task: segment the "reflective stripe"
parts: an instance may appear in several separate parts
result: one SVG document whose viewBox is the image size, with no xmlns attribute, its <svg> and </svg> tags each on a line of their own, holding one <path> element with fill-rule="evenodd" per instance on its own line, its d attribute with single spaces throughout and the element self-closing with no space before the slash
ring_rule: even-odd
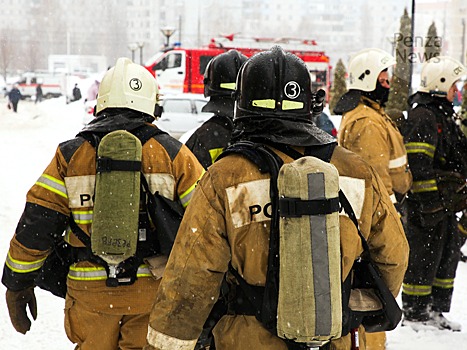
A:
<svg viewBox="0 0 467 350">
<path fill-rule="evenodd" d="M 148 330 L 147 339 L 148 343 L 153 347 L 157 349 L 168 348 L 166 349 L 187 350 L 193 350 L 197 342 L 197 339 L 189 340 L 184 340 L 172 337 L 159 332 L 153 329 L 152 327 L 148 326 Z"/>
<path fill-rule="evenodd" d="M 8 252 L 7 257 L 5 263 L 11 270 L 17 273 L 27 273 L 35 271 L 41 268 L 46 258 L 42 258 L 42 259 L 30 262 L 17 260 L 12 258 L 10 254 L 10 252 Z"/>
<path fill-rule="evenodd" d="M 69 271 L 68 278 L 75 280 L 84 280 L 89 281 L 106 280 L 107 278 L 107 273 L 104 267 L 78 267 L 72 264 Z M 150 277 L 152 276 L 149 269 L 148 265 L 141 265 L 137 271 L 137 277 Z"/>
<path fill-rule="evenodd" d="M 433 282 L 433 286 L 444 289 L 452 289 L 454 285 L 454 278 L 450 279 L 441 279 L 435 278 Z"/>
<path fill-rule="evenodd" d="M 434 154 L 436 149 L 436 147 L 432 145 L 427 143 L 417 142 L 410 142 L 405 144 L 406 150 L 408 154 L 411 153 L 411 154 L 420 153 L 424 154 L 430 157 L 430 158 L 434 158 Z"/>
<path fill-rule="evenodd" d="M 89 211 L 74 211 L 72 212 L 74 220 L 77 224 L 88 224 L 92 223 L 93 217 L 93 211 L 91 210 Z"/>
<path fill-rule="evenodd" d="M 432 291 L 432 287 L 428 285 L 421 285 L 403 284 L 403 288 L 402 289 L 404 294 L 408 295 L 419 296 L 425 296 L 430 295 Z"/>
<path fill-rule="evenodd" d="M 67 190 L 64 182 L 51 176 L 46 174 L 42 174 L 42 176 L 37 180 L 35 184 L 49 190 L 50 191 L 55 193 L 65 198 L 68 198 L 67 194 Z"/>
<path fill-rule="evenodd" d="M 223 151 L 223 148 L 213 148 L 215 149 L 210 149 L 209 151 L 211 158 L 213 164 L 219 156 Z"/>
<path fill-rule="evenodd" d="M 180 200 L 181 203 L 184 208 L 188 206 L 190 200 L 191 200 L 193 193 L 194 190 L 198 182 L 204 174 L 205 172 L 203 168 L 203 171 L 201 175 L 197 181 L 186 191 L 179 196 Z"/>
<path fill-rule="evenodd" d="M 252 102 L 252 106 L 255 107 L 259 107 L 263 108 L 274 109 L 275 107 L 276 101 L 273 99 L 265 99 L 263 100 L 253 100 Z"/>
<path fill-rule="evenodd" d="M 235 90 L 236 86 L 236 83 L 234 82 L 230 83 L 220 83 L 220 88 L 228 89 L 231 90 Z"/>
<path fill-rule="evenodd" d="M 339 230 L 333 231 L 330 226 L 328 231 L 329 220 L 328 215 L 320 215 L 312 216 L 310 215 L 308 221 L 310 229 L 310 238 L 308 254 L 311 254 L 311 260 L 312 266 L 319 266 L 319 273 L 313 273 L 312 279 L 313 283 L 312 287 L 313 291 L 315 305 L 313 318 L 304 318 L 308 320 L 320 320 L 315 325 L 315 330 L 316 334 L 332 334 L 333 326 L 333 314 L 332 301 L 334 285 L 333 280 L 330 274 L 333 270 L 333 263 L 340 265 L 340 254 L 338 261 L 333 254 L 332 243 L 333 239 L 322 233 L 326 232 L 330 235 L 336 234 L 339 238 Z M 325 176 L 323 173 L 312 173 L 307 175 L 308 185 L 308 195 L 306 199 L 311 200 L 319 200 L 326 197 L 325 187 L 326 189 Z M 311 282 L 311 279 L 306 279 L 307 282 Z M 326 170 L 328 175 L 330 170 Z M 300 284 L 300 286 L 305 286 L 305 284 Z M 304 190 L 300 190 L 300 194 Z M 340 276 L 336 278 L 340 280 Z M 283 238 L 281 236 L 281 243 Z"/>
<path fill-rule="evenodd" d="M 408 156 L 404 155 L 400 157 L 399 158 L 393 159 L 389 161 L 389 169 L 392 169 L 404 166 L 407 164 L 407 157 Z"/>
<path fill-rule="evenodd" d="M 304 103 L 302 102 L 293 101 L 283 100 L 282 105 L 282 110 L 286 110 L 301 109 L 303 108 Z"/>
<path fill-rule="evenodd" d="M 434 191 L 438 191 L 436 180 L 426 180 L 424 181 L 414 181 L 412 187 L 412 192 L 415 193 L 427 192 Z"/>
<path fill-rule="evenodd" d="M 459 230 L 462 234 L 467 235 L 467 229 L 464 227 L 459 223 L 458 222 L 458 226 L 457 226 Z"/>
<path fill-rule="evenodd" d="M 390 197 L 391 201 L 393 204 L 397 203 L 397 200 L 395 194 L 391 194 Z"/>
</svg>

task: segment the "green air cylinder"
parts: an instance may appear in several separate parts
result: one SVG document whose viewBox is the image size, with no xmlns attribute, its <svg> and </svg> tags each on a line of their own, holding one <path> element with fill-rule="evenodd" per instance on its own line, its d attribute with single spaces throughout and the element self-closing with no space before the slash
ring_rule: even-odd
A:
<svg viewBox="0 0 467 350">
<path fill-rule="evenodd" d="M 92 252 L 103 259 L 110 265 L 116 265 L 135 254 L 138 240 L 138 228 L 140 197 L 140 185 L 142 146 L 140 140 L 129 132 L 122 130 L 116 130 L 103 137 L 98 147 L 93 221 L 92 225 L 91 242 Z"/>
<path fill-rule="evenodd" d="M 277 332 L 279 337 L 319 346 L 341 336 L 342 322 L 341 267 L 339 217 L 338 212 L 339 173 L 334 166 L 315 157 L 307 156 L 283 165 L 280 170 L 278 178 L 278 188 L 280 201 L 288 201 L 288 208 L 293 208 L 291 216 L 284 216 L 285 210 L 280 215 L 279 223 L 280 263 Z"/>
</svg>

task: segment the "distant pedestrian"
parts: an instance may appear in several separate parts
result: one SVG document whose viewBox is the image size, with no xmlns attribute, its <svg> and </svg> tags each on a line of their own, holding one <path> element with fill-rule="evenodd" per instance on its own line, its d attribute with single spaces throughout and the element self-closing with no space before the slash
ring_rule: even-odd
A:
<svg viewBox="0 0 467 350">
<path fill-rule="evenodd" d="M 15 84 L 8 94 L 9 102 L 12 108 L 15 113 L 17 112 L 17 108 L 19 100 L 22 98 L 21 92 L 19 90 L 17 85 Z"/>
<path fill-rule="evenodd" d="M 77 101 L 81 99 L 82 97 L 80 87 L 79 89 L 78 84 L 75 84 L 75 85 L 72 92 L 73 97 L 72 101 Z"/>
<path fill-rule="evenodd" d="M 87 94 L 87 101 L 91 101 L 96 100 L 96 98 L 100 83 L 98 80 L 95 80 L 89 88 Z"/>
<path fill-rule="evenodd" d="M 36 87 L 36 96 L 35 103 L 41 102 L 43 98 L 42 84 L 38 84 Z"/>
</svg>

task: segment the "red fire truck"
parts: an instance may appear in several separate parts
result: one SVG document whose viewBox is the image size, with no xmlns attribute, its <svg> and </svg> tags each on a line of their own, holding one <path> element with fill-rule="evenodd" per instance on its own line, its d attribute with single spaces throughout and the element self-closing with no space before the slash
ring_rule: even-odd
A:
<svg viewBox="0 0 467 350">
<path fill-rule="evenodd" d="M 158 53 L 144 65 L 151 73 L 157 77 L 162 93 L 204 93 L 203 76 L 208 62 L 215 56 L 234 48 L 249 57 L 258 52 L 269 49 L 274 45 L 280 45 L 283 49 L 296 55 L 304 61 L 308 68 L 314 89 L 323 88 L 328 92 L 329 88 L 330 68 L 330 59 L 324 52 L 316 49 L 317 43 L 313 40 L 308 40 L 289 38 L 272 39 L 268 38 L 237 38 L 233 35 L 227 35 L 220 38 L 213 38 L 207 47 L 199 48 L 190 48 L 174 47 Z"/>
</svg>

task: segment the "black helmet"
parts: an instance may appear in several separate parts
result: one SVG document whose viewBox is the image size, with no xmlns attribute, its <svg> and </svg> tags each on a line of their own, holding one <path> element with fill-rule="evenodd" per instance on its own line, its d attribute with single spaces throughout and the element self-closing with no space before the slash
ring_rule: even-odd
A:
<svg viewBox="0 0 467 350">
<path fill-rule="evenodd" d="M 235 89 L 235 85 L 238 71 L 239 71 L 241 66 L 247 59 L 247 57 L 236 50 L 230 50 L 217 56 L 216 56 L 209 61 L 204 74 L 204 97 L 217 96 L 230 96 Z"/>
<path fill-rule="evenodd" d="M 287 53 L 279 46 L 274 46 L 270 50 L 258 53 L 250 58 L 242 67 L 237 77 L 236 106 L 234 120 L 249 117 L 256 117 L 277 118 L 293 120 L 310 120 L 313 96 L 311 88 L 311 80 L 305 63 L 299 58 L 291 53 Z"/>
</svg>

